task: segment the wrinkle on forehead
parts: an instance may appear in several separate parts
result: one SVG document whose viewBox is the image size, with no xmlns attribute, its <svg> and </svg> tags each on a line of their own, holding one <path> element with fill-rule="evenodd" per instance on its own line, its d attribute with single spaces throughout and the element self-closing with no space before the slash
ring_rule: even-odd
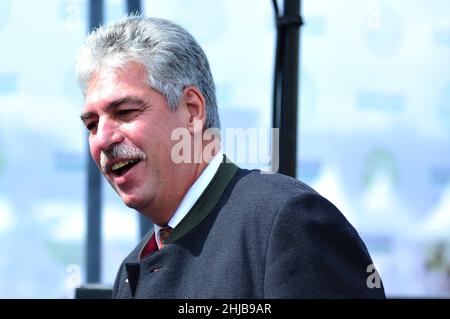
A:
<svg viewBox="0 0 450 319">
<path fill-rule="evenodd" d="M 85 99 L 85 107 L 105 101 L 107 104 L 107 100 L 112 99 L 118 94 L 122 94 L 129 88 L 134 88 L 143 87 L 143 85 L 147 85 L 147 71 L 142 65 L 132 62 L 122 67 L 108 68 L 103 69 L 93 75 L 88 83 Z"/>
</svg>

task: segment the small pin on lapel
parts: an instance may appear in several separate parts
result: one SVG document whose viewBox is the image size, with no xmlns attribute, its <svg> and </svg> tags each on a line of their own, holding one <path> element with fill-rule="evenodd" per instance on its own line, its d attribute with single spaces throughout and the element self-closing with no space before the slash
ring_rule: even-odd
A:
<svg viewBox="0 0 450 319">
<path fill-rule="evenodd" d="M 160 266 L 153 268 L 149 270 L 149 273 L 158 272 L 160 270 L 161 270 L 162 267 L 158 267 Z"/>
</svg>

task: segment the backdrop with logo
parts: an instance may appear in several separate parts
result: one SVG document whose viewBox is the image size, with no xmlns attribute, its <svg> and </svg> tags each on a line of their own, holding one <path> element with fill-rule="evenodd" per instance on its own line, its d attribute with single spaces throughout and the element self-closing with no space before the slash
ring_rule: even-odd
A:
<svg viewBox="0 0 450 319">
<path fill-rule="evenodd" d="M 304 24 L 301 34 L 301 54 L 299 90 L 298 177 L 312 186 L 336 205 L 358 230 L 365 241 L 383 278 L 389 296 L 450 296 L 450 117 L 450 16 L 450 4 L 443 0 L 397 2 L 348 0 L 344 1 L 302 0 Z M 0 0 L 0 37 L 5 44 L 0 65 L 0 297 L 72 298 L 74 287 L 85 280 L 85 183 L 86 133 L 79 119 L 83 100 L 74 78 L 73 64 L 86 32 L 87 0 L 48 0 L 39 2 Z M 275 36 L 272 4 L 269 0 L 225 1 L 191 0 L 188 4 L 180 0 L 158 1 L 143 1 L 145 15 L 168 18 L 186 27 L 205 49 L 216 81 L 222 128 L 268 128 L 271 123 L 272 81 Z M 125 207 L 105 182 L 103 187 L 102 254 L 102 282 L 111 286 L 120 262 L 139 240 L 137 213 Z M 105 18 L 107 22 L 117 20 L 125 11 L 124 0 L 105 0 Z"/>
</svg>

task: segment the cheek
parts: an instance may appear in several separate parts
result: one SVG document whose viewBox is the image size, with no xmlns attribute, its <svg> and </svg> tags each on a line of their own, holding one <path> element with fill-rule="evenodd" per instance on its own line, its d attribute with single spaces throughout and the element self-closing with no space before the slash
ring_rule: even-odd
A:
<svg viewBox="0 0 450 319">
<path fill-rule="evenodd" d="M 171 140 L 171 135 L 173 128 L 168 125 L 164 118 L 163 119 L 150 123 L 144 122 L 122 127 L 123 134 L 135 145 L 145 152 L 150 158 L 161 157 L 165 158 L 168 152 L 170 157 L 170 148 L 177 142 Z"/>
<path fill-rule="evenodd" d="M 153 146 L 156 142 L 157 145 L 159 141 L 158 136 L 158 130 L 156 126 L 150 126 L 145 123 L 134 123 L 134 125 L 125 126 L 123 129 L 123 133 L 130 142 L 138 147 L 142 149 L 146 149 Z"/>
</svg>

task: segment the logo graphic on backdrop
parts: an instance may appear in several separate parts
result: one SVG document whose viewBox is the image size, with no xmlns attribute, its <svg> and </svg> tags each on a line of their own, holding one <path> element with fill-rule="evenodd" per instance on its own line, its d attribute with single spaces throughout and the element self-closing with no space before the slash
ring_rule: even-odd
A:
<svg viewBox="0 0 450 319">
<path fill-rule="evenodd" d="M 300 115 L 301 125 L 308 125 L 316 113 L 318 109 L 319 105 L 318 100 L 319 94 L 318 85 L 316 80 L 307 70 L 303 70 L 300 76 L 301 78 L 299 82 L 299 91 L 303 93 L 300 96 L 300 103 L 301 107 L 299 111 L 300 111 Z"/>
<path fill-rule="evenodd" d="M 382 148 L 379 148 L 374 150 L 365 158 L 363 166 L 362 178 L 363 184 L 366 189 L 370 188 L 377 178 L 381 176 L 384 177 L 389 178 L 390 183 L 396 186 L 399 182 L 399 175 L 398 166 L 394 157 L 393 154 Z"/>
<path fill-rule="evenodd" d="M 0 72 L 0 94 L 9 94 L 13 93 L 17 91 L 18 83 L 18 74 L 13 72 L 9 72 L 3 73 Z"/>
<path fill-rule="evenodd" d="M 85 26 L 85 21 L 83 18 L 83 13 L 86 12 L 86 6 L 85 1 L 75 0 L 64 0 L 59 2 L 59 17 L 65 24 L 69 28 L 81 28 Z"/>
<path fill-rule="evenodd" d="M 367 14 L 363 22 L 363 28 L 368 46 L 371 51 L 376 54 L 383 57 L 391 55 L 395 53 L 399 47 L 402 39 L 402 28 L 399 16 L 394 10 L 386 6 L 380 5 L 375 5 Z"/>
<path fill-rule="evenodd" d="M 1 0 L 0 3 L 0 31 L 6 27 L 9 22 L 11 13 L 11 1 L 9 0 Z"/>
</svg>

